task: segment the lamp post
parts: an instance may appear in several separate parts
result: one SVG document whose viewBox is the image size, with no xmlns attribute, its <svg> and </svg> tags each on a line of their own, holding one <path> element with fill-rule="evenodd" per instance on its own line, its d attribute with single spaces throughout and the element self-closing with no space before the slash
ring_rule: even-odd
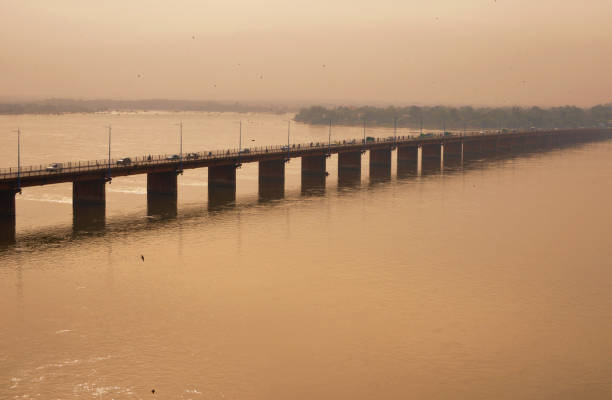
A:
<svg viewBox="0 0 612 400">
<path fill-rule="evenodd" d="M 394 142 L 396 145 L 397 141 L 397 117 L 395 117 L 394 120 Z"/>
<path fill-rule="evenodd" d="M 110 183 L 112 179 L 111 176 L 111 138 L 112 128 L 110 124 L 108 127 L 108 168 L 107 177 L 106 181 Z"/>
<path fill-rule="evenodd" d="M 332 121 L 330 118 L 329 124 L 328 141 L 328 152 L 327 157 L 330 157 L 331 155 L 331 133 Z"/>
<path fill-rule="evenodd" d="M 17 132 L 18 144 L 18 155 L 17 153 L 18 158 L 18 162 L 17 179 L 17 193 L 21 194 L 22 190 L 21 191 L 20 171 L 20 128 L 19 128 L 14 132 Z"/>
<path fill-rule="evenodd" d="M 288 120 L 288 126 L 287 145 L 287 158 L 286 156 L 285 162 L 289 162 L 290 160 L 290 124 L 291 120 Z"/>
<path fill-rule="evenodd" d="M 179 153 L 179 169 L 178 173 L 182 174 L 183 172 L 183 159 L 182 144 L 182 140 L 183 126 L 182 121 L 178 123 L 179 129 L 180 144 Z"/>
<path fill-rule="evenodd" d="M 239 124 L 239 143 L 238 160 L 236 164 L 236 168 L 240 168 L 241 166 L 240 157 L 241 159 L 241 153 L 242 131 L 242 123 L 240 119 Z"/>
<path fill-rule="evenodd" d="M 363 142 L 365 146 L 366 140 L 366 118 L 364 118 L 363 121 Z"/>
</svg>

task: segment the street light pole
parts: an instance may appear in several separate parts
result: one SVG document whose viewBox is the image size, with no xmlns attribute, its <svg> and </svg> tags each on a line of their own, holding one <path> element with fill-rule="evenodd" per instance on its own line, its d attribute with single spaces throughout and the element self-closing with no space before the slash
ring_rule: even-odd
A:
<svg viewBox="0 0 612 400">
<path fill-rule="evenodd" d="M 287 157 L 286 162 L 289 162 L 290 158 L 290 124 L 291 120 L 288 120 L 288 128 L 287 145 Z"/>
<path fill-rule="evenodd" d="M 111 176 L 111 136 L 112 128 L 110 124 L 108 127 L 108 166 L 107 181 L 110 183 L 112 179 Z"/>
<path fill-rule="evenodd" d="M 395 117 L 394 120 L 394 143 L 397 143 L 397 117 Z"/>
<path fill-rule="evenodd" d="M 363 124 L 363 142 L 365 146 L 366 140 L 366 120 L 364 117 Z"/>
<path fill-rule="evenodd" d="M 179 173 L 183 174 L 183 161 L 182 142 L 182 135 L 183 127 L 182 120 L 179 124 L 180 142 L 180 162 Z"/>
<path fill-rule="evenodd" d="M 15 131 L 17 132 L 18 140 L 18 162 L 17 181 L 17 193 L 21 194 L 22 190 L 21 191 L 20 171 L 20 128 L 19 128 Z"/>
<path fill-rule="evenodd" d="M 242 123 L 240 119 L 239 124 L 239 144 L 238 161 L 236 166 L 238 169 L 241 165 L 240 161 L 241 157 L 241 146 L 242 128 Z"/>
<path fill-rule="evenodd" d="M 332 121 L 330 118 L 329 125 L 328 142 L 328 156 L 332 155 L 331 154 L 331 133 Z"/>
</svg>

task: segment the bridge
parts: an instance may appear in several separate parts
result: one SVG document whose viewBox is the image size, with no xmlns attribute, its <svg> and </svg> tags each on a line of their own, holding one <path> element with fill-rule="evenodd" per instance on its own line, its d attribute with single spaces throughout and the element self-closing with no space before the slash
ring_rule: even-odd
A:
<svg viewBox="0 0 612 400">
<path fill-rule="evenodd" d="M 475 132 L 449 133 L 438 135 L 404 136 L 323 143 L 324 142 L 223 150 L 175 156 L 158 155 L 134 157 L 129 159 L 111 159 L 60 163 L 54 169 L 42 165 L 0 169 L 0 241 L 14 241 L 16 216 L 15 195 L 27 187 L 69 182 L 73 184 L 72 206 L 75 226 L 84 221 L 103 221 L 105 217 L 105 184 L 116 177 L 147 173 L 147 207 L 149 214 L 176 209 L 177 193 L 177 178 L 185 169 L 208 168 L 208 201 L 211 208 L 236 201 L 236 170 L 244 163 L 259 162 L 259 196 L 265 199 L 282 198 L 284 194 L 285 174 L 285 163 L 292 158 L 301 158 L 302 191 L 324 188 L 327 176 L 326 161 L 331 154 L 338 154 L 338 184 L 355 184 L 361 181 L 361 156 L 369 151 L 369 172 L 372 179 L 391 178 L 391 153 L 396 150 L 398 173 L 417 172 L 418 168 L 429 171 L 441 168 L 442 162 L 450 164 L 472 159 L 531 150 L 544 149 L 611 138 L 612 128 L 517 132 Z"/>
</svg>

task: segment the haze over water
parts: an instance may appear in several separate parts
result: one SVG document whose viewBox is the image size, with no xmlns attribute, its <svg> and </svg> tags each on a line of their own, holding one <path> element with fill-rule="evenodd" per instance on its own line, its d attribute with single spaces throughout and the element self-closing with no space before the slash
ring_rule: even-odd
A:
<svg viewBox="0 0 612 400">
<path fill-rule="evenodd" d="M 209 213 L 206 202 L 206 169 L 186 171 L 179 179 L 179 201 L 177 218 L 149 218 L 146 214 L 146 176 L 115 178 L 107 188 L 107 227 L 100 231 L 72 233 L 70 184 L 28 188 L 17 199 L 17 245 L 0 249 L 0 398 L 55 398 L 134 399 L 150 397 L 180 399 L 384 398 L 471 399 L 609 399 L 612 395 L 612 272 L 610 261 L 612 257 L 612 140 L 573 147 L 474 162 L 452 170 L 405 177 L 393 175 L 389 182 L 370 183 L 365 155 L 361 186 L 337 188 L 337 158 L 328 159 L 327 189 L 318 195 L 304 196 L 300 193 L 299 158 L 287 164 L 286 199 L 270 202 L 257 201 L 257 164 L 244 164 L 238 172 L 236 206 Z M 113 124 L 113 157 L 178 151 L 178 120 L 184 121 L 184 150 L 194 151 L 238 146 L 238 119 L 244 120 L 243 144 L 284 144 L 289 115 L 177 113 L 0 117 L 0 131 L 22 127 L 24 165 L 106 157 L 106 125 Z M 295 142 L 326 141 L 328 129 L 294 124 L 291 132 Z M 0 137 L 2 167 L 16 164 L 14 137 Z M 333 128 L 333 139 L 360 138 L 361 128 Z M 389 136 L 389 129 L 367 131 L 371 136 Z"/>
</svg>

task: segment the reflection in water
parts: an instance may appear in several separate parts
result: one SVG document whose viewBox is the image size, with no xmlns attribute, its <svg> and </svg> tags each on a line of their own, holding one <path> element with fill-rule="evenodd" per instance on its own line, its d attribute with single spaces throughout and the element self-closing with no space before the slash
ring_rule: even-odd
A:
<svg viewBox="0 0 612 400">
<path fill-rule="evenodd" d="M 441 171 L 441 160 L 438 158 L 424 158 L 422 159 L 421 170 L 421 175 L 425 176 L 426 175 L 430 175 L 439 174 Z"/>
<path fill-rule="evenodd" d="M 208 209 L 211 211 L 218 211 L 232 207 L 235 205 L 236 195 L 236 186 L 214 185 L 209 185 L 208 200 Z"/>
<path fill-rule="evenodd" d="M 280 183 L 272 181 L 273 182 L 260 182 L 258 195 L 261 202 L 266 202 L 270 201 L 277 200 L 284 198 L 284 181 Z"/>
<path fill-rule="evenodd" d="M 417 176 L 419 168 L 418 169 L 418 164 L 417 160 L 398 160 L 397 167 L 397 177 L 406 177 Z"/>
<path fill-rule="evenodd" d="M 310 174 L 306 173 L 302 173 L 301 180 L 301 191 L 303 195 L 308 195 L 317 196 L 324 195 L 325 193 L 327 174 L 318 174 L 314 173 Z"/>
<path fill-rule="evenodd" d="M 356 187 L 361 184 L 361 170 L 354 168 L 342 168 L 338 170 L 338 188 L 347 188 Z"/>
<path fill-rule="evenodd" d="M 391 164 L 387 165 L 370 165 L 370 184 L 374 184 L 382 182 L 388 182 L 391 178 Z"/>
<path fill-rule="evenodd" d="M 147 194 L 147 215 L 153 217 L 169 218 L 173 218 L 177 216 L 178 209 L 177 206 L 177 197 L 176 193 L 174 194 L 165 195 L 157 194 Z"/>
<path fill-rule="evenodd" d="M 83 205 L 73 206 L 73 231 L 75 234 L 92 232 L 103 230 L 105 226 L 105 220 L 106 208 L 104 203 L 99 205 Z"/>
</svg>

